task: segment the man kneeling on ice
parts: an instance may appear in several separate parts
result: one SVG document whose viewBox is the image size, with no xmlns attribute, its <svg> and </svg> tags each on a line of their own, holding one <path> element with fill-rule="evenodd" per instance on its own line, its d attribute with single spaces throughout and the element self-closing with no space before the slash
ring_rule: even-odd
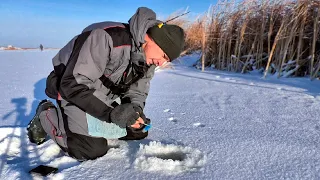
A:
<svg viewBox="0 0 320 180">
<path fill-rule="evenodd" d="M 171 61 L 179 56 L 184 45 L 184 31 L 176 25 L 169 25 L 157 20 L 154 12 L 148 8 L 140 7 L 129 21 L 129 24 L 113 22 L 103 22 L 93 24 L 84 29 L 82 33 L 75 37 L 65 46 L 59 52 L 53 59 L 54 69 L 47 78 L 46 94 L 57 101 L 57 107 L 51 102 L 47 100 L 40 102 L 35 115 L 28 125 L 28 136 L 31 142 L 38 144 L 43 143 L 48 135 L 67 153 L 72 157 L 80 161 L 92 159 L 105 155 L 109 149 L 107 139 L 138 140 L 147 137 L 148 133 L 145 128 L 150 122 L 143 112 L 150 85 L 150 81 L 154 74 L 155 67 Z"/>
</svg>

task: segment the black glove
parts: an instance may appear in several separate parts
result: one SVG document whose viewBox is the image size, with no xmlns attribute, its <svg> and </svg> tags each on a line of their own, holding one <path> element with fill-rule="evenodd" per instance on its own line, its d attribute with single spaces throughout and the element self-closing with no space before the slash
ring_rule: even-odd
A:
<svg viewBox="0 0 320 180">
<path fill-rule="evenodd" d="M 111 111 L 110 116 L 110 120 L 117 125 L 122 128 L 130 127 L 131 125 L 135 124 L 136 120 L 138 119 L 140 115 L 136 112 L 139 112 L 136 110 L 137 108 L 136 106 L 130 103 L 128 104 L 122 104 L 118 106 L 117 106 Z"/>
<path fill-rule="evenodd" d="M 140 128 L 136 129 L 137 128 L 127 127 L 127 129 L 130 129 L 131 132 L 135 134 L 147 133 L 148 132 L 143 132 L 143 129 L 147 126 L 145 125 L 141 125 Z M 151 119 L 147 118 L 144 120 L 144 123 L 149 125 L 150 124 L 150 120 Z M 128 132 L 128 130 L 126 131 Z"/>
<path fill-rule="evenodd" d="M 144 113 L 143 112 L 142 108 L 139 106 L 134 106 L 135 111 L 139 113 L 139 116 L 143 119 L 144 123 L 148 124 L 146 122 L 146 117 Z"/>
<path fill-rule="evenodd" d="M 140 116 L 143 120 L 145 124 L 150 124 L 150 119 L 146 118 L 145 113 L 144 115 L 142 108 L 140 106 L 136 106 L 133 108 L 137 111 L 135 112 L 138 112 Z M 133 133 L 141 133 L 143 129 L 144 129 L 146 125 L 142 124 L 141 124 L 140 128 L 136 128 L 128 127 Z"/>
<path fill-rule="evenodd" d="M 145 127 L 145 126 L 144 124 L 141 128 L 137 129 L 131 128 L 133 127 L 128 127 L 126 128 L 127 132 L 127 135 L 123 137 L 119 138 L 119 140 L 140 140 L 146 138 L 148 135 L 148 130 L 147 132 L 143 132 L 143 130 Z M 150 124 L 150 119 L 146 118 L 145 124 Z"/>
</svg>

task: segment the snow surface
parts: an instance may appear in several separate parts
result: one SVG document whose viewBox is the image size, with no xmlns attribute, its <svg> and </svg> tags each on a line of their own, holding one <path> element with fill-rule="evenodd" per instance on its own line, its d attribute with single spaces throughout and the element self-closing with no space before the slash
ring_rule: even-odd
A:
<svg viewBox="0 0 320 180">
<path fill-rule="evenodd" d="M 178 60 L 171 69 L 159 69 L 151 83 L 151 89 L 147 100 L 145 112 L 152 121 L 152 127 L 148 138 L 140 141 L 127 141 L 109 140 L 111 149 L 106 155 L 93 161 L 79 162 L 67 156 L 50 140 L 39 146 L 29 143 L 26 133 L 26 126 L 34 114 L 36 106 L 40 100 L 46 98 L 44 91 L 46 78 L 52 68 L 51 59 L 58 51 L 54 50 L 47 50 L 42 52 L 29 50 L 30 51 L 0 51 L 0 90 L 2 94 L 0 104 L 0 167 L 1 171 L 0 179 L 43 179 L 39 176 L 28 174 L 29 170 L 41 164 L 60 168 L 56 174 L 49 175 L 47 179 L 75 179 L 79 180 L 102 179 L 309 179 L 320 179 L 320 124 L 319 120 L 320 96 L 320 84 L 318 80 L 312 82 L 306 78 L 277 79 L 270 75 L 267 79 L 261 79 L 261 74 L 248 74 L 244 75 L 207 69 L 204 73 L 188 66 L 200 57 L 196 55 L 187 56 Z"/>
</svg>

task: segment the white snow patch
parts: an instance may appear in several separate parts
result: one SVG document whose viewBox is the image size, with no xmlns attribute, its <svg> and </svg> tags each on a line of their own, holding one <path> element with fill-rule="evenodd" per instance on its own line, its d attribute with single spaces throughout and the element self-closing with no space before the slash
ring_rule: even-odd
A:
<svg viewBox="0 0 320 180">
<path fill-rule="evenodd" d="M 168 120 L 173 122 L 177 122 L 177 119 L 175 117 L 171 117 L 169 118 L 168 119 Z"/>
<path fill-rule="evenodd" d="M 167 109 L 163 110 L 163 112 L 169 112 L 170 110 L 171 109 Z"/>
<path fill-rule="evenodd" d="M 197 123 L 192 124 L 196 127 L 204 127 L 205 125 L 199 122 Z"/>
</svg>

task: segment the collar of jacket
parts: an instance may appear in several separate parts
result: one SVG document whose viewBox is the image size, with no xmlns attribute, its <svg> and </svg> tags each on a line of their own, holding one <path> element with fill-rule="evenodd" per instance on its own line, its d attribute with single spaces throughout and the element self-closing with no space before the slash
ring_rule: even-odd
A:
<svg viewBox="0 0 320 180">
<path fill-rule="evenodd" d="M 138 66 L 144 69 L 148 69 L 149 67 L 146 62 L 145 57 L 145 56 L 144 52 L 139 51 L 133 52 L 135 51 L 131 51 L 130 56 L 130 58 L 131 62 L 137 66 Z"/>
</svg>

